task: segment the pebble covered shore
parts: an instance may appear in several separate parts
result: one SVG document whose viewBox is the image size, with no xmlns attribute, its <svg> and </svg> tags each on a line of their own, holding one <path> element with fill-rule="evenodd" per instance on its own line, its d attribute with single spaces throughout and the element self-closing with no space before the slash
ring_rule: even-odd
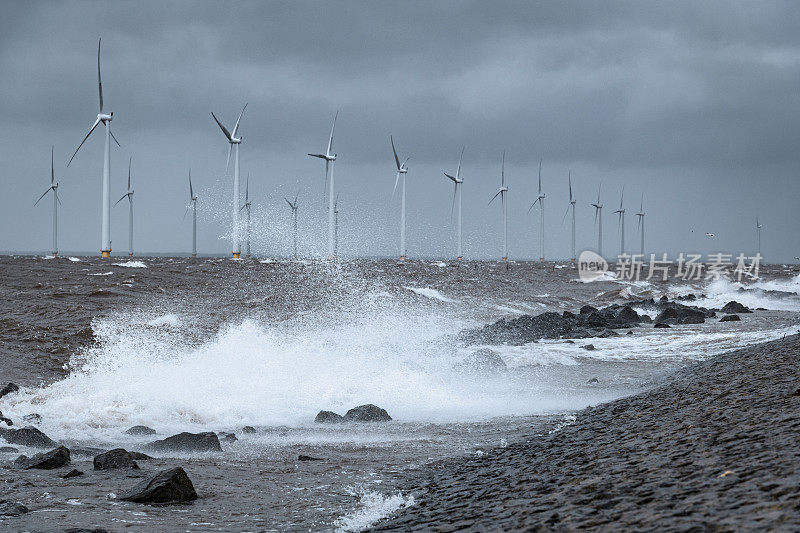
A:
<svg viewBox="0 0 800 533">
<path fill-rule="evenodd" d="M 416 503 L 374 526 L 376 530 L 528 530 L 539 531 L 580 529 L 685 531 L 800 530 L 800 337 L 796 335 L 727 353 L 688 367 L 666 379 L 665 383 L 644 393 L 580 411 L 574 423 L 554 432 L 472 458 L 446 461 L 411 481 L 408 490 L 415 494 Z"/>
</svg>

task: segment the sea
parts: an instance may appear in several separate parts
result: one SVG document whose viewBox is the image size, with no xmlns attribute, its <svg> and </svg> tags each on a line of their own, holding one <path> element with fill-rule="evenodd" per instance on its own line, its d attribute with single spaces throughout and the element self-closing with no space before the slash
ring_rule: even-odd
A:
<svg viewBox="0 0 800 533">
<path fill-rule="evenodd" d="M 722 352 L 797 332 L 800 325 L 800 270 L 797 265 L 762 265 L 759 279 L 743 281 L 715 280 L 622 281 L 611 277 L 585 284 L 571 263 L 357 260 L 341 262 L 265 259 L 135 257 L 129 258 L 2 256 L 0 260 L 0 385 L 14 381 L 21 389 L 0 399 L 0 411 L 21 427 L 25 416 L 38 413 L 37 428 L 71 449 L 144 449 L 149 441 L 183 432 L 235 432 L 237 441 L 222 441 L 223 453 L 151 453 L 138 472 L 93 471 L 91 454 L 73 453 L 71 466 L 86 475 L 64 480 L 52 471 L 21 471 L 10 464 L 19 455 L 41 451 L 17 446 L 17 451 L 0 452 L 2 498 L 22 502 L 32 511 L 20 517 L 0 518 L 0 529 L 46 531 L 78 527 L 123 531 L 358 531 L 415 502 L 407 481 L 451 458 L 484 454 L 488 450 L 546 434 L 574 421 L 581 409 L 657 386 L 673 370 Z M 690 294 L 699 298 L 687 303 L 717 309 L 733 299 L 757 311 L 734 323 L 716 320 L 658 330 L 646 323 L 616 337 L 575 340 L 545 340 L 520 346 L 465 346 L 459 333 L 505 318 L 664 297 L 672 298 Z M 175 465 L 185 468 L 200 497 L 190 505 L 150 506 L 122 501 L 118 496 L 145 478 Z M 319 410 L 343 413 L 361 404 L 374 404 L 389 412 L 392 422 L 324 425 L 313 422 Z M 474 372 L 460 363 L 480 348 L 489 348 L 502 358 L 507 370 Z M 155 428 L 157 436 L 129 436 L 124 431 L 137 424 Z M 320 460 L 300 461 L 301 454 Z"/>
</svg>

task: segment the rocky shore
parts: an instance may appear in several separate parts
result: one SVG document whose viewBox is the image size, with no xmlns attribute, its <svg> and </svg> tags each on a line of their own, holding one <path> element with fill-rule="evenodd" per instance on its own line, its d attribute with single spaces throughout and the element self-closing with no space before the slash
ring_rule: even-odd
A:
<svg viewBox="0 0 800 533">
<path fill-rule="evenodd" d="M 448 460 L 410 480 L 407 490 L 415 495 L 416 504 L 375 525 L 375 530 L 420 530 L 433 531 L 474 530 L 520 530 L 539 531 L 583 529 L 685 531 L 800 530 L 800 337 L 796 335 L 731 352 L 685 368 L 653 390 L 578 412 L 574 423 L 474 458 Z"/>
</svg>

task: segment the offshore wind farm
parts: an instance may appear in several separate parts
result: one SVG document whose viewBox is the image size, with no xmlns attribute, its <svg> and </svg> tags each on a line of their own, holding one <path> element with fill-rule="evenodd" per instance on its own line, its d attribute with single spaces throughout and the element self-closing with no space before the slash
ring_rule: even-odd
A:
<svg viewBox="0 0 800 533">
<path fill-rule="evenodd" d="M 186 2 L 89 3 L 6 4 L 0 31 L 0 326 L 0 530 L 18 531 L 433 531 L 800 530 L 797 437 L 800 409 L 796 362 L 800 355 L 799 155 L 800 6 L 777 1 L 749 4 L 513 3 L 220 3 Z"/>
</svg>

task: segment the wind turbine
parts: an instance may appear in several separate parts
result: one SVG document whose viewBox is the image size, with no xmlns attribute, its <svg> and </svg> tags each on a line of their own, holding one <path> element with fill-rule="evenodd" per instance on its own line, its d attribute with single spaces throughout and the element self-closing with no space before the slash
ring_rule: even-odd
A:
<svg viewBox="0 0 800 533">
<path fill-rule="evenodd" d="M 286 198 L 285 199 L 292 211 L 293 227 L 293 259 L 297 259 L 297 230 L 298 226 L 297 217 L 299 190 L 298 191 L 293 202 Z"/>
<path fill-rule="evenodd" d="M 508 257 L 507 250 L 507 217 L 506 194 L 509 188 L 505 186 L 504 177 L 504 165 L 505 149 L 502 156 L 501 171 L 501 186 L 497 193 L 492 198 L 489 202 L 490 205 L 497 196 L 501 197 L 502 210 L 503 216 L 503 250 L 502 261 L 506 262 Z"/>
<path fill-rule="evenodd" d="M 57 236 L 57 207 L 60 202 L 57 193 L 58 184 L 54 178 L 54 147 L 51 147 L 51 181 L 50 186 L 39 198 L 34 205 L 35 207 L 51 190 L 53 193 L 53 236 L 52 255 L 56 258 L 58 253 Z"/>
<path fill-rule="evenodd" d="M 623 206 L 624 194 L 624 184 L 623 186 L 621 196 L 620 205 L 619 209 L 612 213 L 619 215 L 619 221 L 621 233 L 620 234 L 621 241 L 620 242 L 620 255 L 625 254 L 625 210 Z"/>
<path fill-rule="evenodd" d="M 758 243 L 758 248 L 757 250 L 759 257 L 761 253 L 761 231 L 762 225 L 759 223 L 758 216 L 756 220 L 756 224 Z"/>
<path fill-rule="evenodd" d="M 97 60 L 98 72 L 99 112 L 94 123 L 73 154 L 67 166 L 69 166 L 76 155 L 84 143 L 100 123 L 104 125 L 106 130 L 102 188 L 102 211 L 101 234 L 101 257 L 106 258 L 110 257 L 111 249 L 110 224 L 111 193 L 110 188 L 110 139 L 113 139 L 116 144 L 120 147 L 120 144 L 114 136 L 110 128 L 110 124 L 113 118 L 113 112 L 104 113 L 102 85 L 100 71 L 100 48 L 101 40 L 99 40 Z"/>
<path fill-rule="evenodd" d="M 541 170 L 542 160 L 540 159 L 538 175 L 538 195 L 536 199 L 529 209 L 528 212 L 535 206 L 538 201 L 540 205 L 540 262 L 544 262 L 544 220 L 543 201 L 546 196 L 542 193 L 541 174 Z"/>
<path fill-rule="evenodd" d="M 405 238 L 406 228 L 406 215 L 405 211 L 406 201 L 406 175 L 408 171 L 406 164 L 410 157 L 407 157 L 401 165 L 394 145 L 392 136 L 390 134 L 390 139 L 396 164 L 396 179 L 392 195 L 393 199 L 398 183 L 402 176 L 401 201 L 401 212 L 400 235 L 400 261 L 405 261 L 406 257 L 406 242 Z"/>
<path fill-rule="evenodd" d="M 326 152 L 325 154 L 315 154 L 309 153 L 307 155 L 325 160 L 326 186 L 329 192 L 328 203 L 328 243 L 327 250 L 329 259 L 335 258 L 335 232 L 334 209 L 335 205 L 334 194 L 334 186 L 333 163 L 336 159 L 336 154 L 332 153 L 333 145 L 333 139 L 336 121 L 338 117 L 338 110 L 336 111 L 333 123 Z"/>
<path fill-rule="evenodd" d="M 211 112 L 212 116 L 224 134 L 229 143 L 229 148 L 228 157 L 226 163 L 226 176 L 230 162 L 231 152 L 235 146 L 234 161 L 233 205 L 232 232 L 232 257 L 237 260 L 240 256 L 241 246 L 239 236 L 239 203 L 240 199 L 239 174 L 240 170 L 239 159 L 239 146 L 242 141 L 242 136 L 237 137 L 238 130 L 243 113 L 247 106 L 247 102 L 241 111 L 232 132 L 232 133 L 227 130 L 215 115 Z"/>
<path fill-rule="evenodd" d="M 643 192 L 642 194 L 639 212 L 635 215 L 638 217 L 638 223 L 640 231 L 641 245 L 640 252 L 643 257 L 644 255 L 644 221 L 645 213 L 643 209 Z"/>
<path fill-rule="evenodd" d="M 129 160 L 129 167 L 127 187 L 127 192 L 113 205 L 115 206 L 127 197 L 129 201 L 129 257 L 133 257 L 133 204 L 132 200 L 134 193 L 133 189 L 131 189 L 131 170 L 132 156 Z"/>
<path fill-rule="evenodd" d="M 245 204 L 239 209 L 242 210 L 246 209 L 247 216 L 246 223 L 246 257 L 249 259 L 251 255 L 250 243 L 251 231 L 251 203 L 249 199 L 249 172 L 246 181 L 246 191 Z"/>
<path fill-rule="evenodd" d="M 461 187 L 463 183 L 463 179 L 460 174 L 464 148 L 463 146 L 462 148 L 455 176 L 445 173 L 443 174 L 454 183 L 453 208 L 458 198 L 457 231 L 457 260 L 461 261 L 463 257 L 462 254 L 462 192 Z"/>
<path fill-rule="evenodd" d="M 595 223 L 598 224 L 598 255 L 602 256 L 602 210 L 603 206 L 600 202 L 600 190 L 602 182 L 598 188 L 598 195 L 596 203 L 591 204 L 595 209 Z"/>
<path fill-rule="evenodd" d="M 563 220 L 572 208 L 572 220 L 571 243 L 571 261 L 574 263 L 576 259 L 575 236 L 575 211 L 576 201 L 573 196 L 571 184 L 571 170 L 568 174 L 569 192 L 569 204 L 562 220 L 563 225 Z"/>
<path fill-rule="evenodd" d="M 339 214 L 338 201 L 339 196 L 337 192 L 337 194 L 334 203 L 333 211 L 334 217 L 334 252 L 333 257 L 338 259 L 339 230 L 339 226 L 338 215 Z"/>
<path fill-rule="evenodd" d="M 194 194 L 192 185 L 191 176 L 191 171 L 189 168 L 189 181 L 190 203 L 186 210 L 191 209 L 193 213 L 193 223 L 192 246 L 192 256 L 194 259 L 197 255 L 197 238 L 197 218 L 196 213 L 198 195 Z"/>
</svg>

